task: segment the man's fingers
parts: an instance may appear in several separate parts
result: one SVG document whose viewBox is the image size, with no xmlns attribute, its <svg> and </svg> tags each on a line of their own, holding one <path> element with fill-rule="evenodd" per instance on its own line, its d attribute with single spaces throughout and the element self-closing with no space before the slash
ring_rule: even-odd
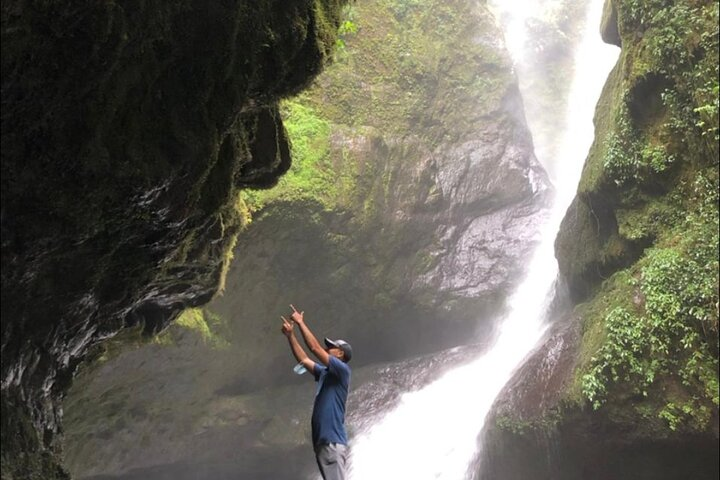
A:
<svg viewBox="0 0 720 480">
<path fill-rule="evenodd" d="M 295 305 L 290 304 L 290 308 L 291 307 L 293 311 L 297 313 L 297 311 L 295 307 L 293 306 Z"/>
</svg>

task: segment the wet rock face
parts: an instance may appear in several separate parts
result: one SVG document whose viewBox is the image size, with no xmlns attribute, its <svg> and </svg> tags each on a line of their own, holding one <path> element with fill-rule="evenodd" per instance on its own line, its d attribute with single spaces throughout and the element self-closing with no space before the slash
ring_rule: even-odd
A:
<svg viewBox="0 0 720 480">
<path fill-rule="evenodd" d="M 413 137 L 393 144 L 380 137 L 345 137 L 341 141 L 361 152 L 373 171 L 392 172 L 375 214 L 369 220 L 360 210 L 327 210 L 315 202 L 286 202 L 267 208 L 251 225 L 235 247 L 238 254 L 228 274 L 225 294 L 210 303 L 207 307 L 233 324 L 233 345 L 254 359 L 251 375 L 267 380 L 282 375 L 286 351 L 264 348 L 265 342 L 275 334 L 274 318 L 286 311 L 291 301 L 306 311 L 315 331 L 351 340 L 358 354 L 356 362 L 367 363 L 400 359 L 474 341 L 492 328 L 493 318 L 536 238 L 548 192 L 546 178 L 529 153 L 529 144 L 513 144 L 508 129 L 524 129 L 520 124 L 498 130 L 485 140 L 471 140 L 450 151 L 430 152 Z M 373 177 L 374 191 L 380 190 L 382 176 Z M 530 183 L 536 173 L 539 185 Z"/>
<path fill-rule="evenodd" d="M 216 292 L 226 252 L 244 221 L 234 206 L 238 188 L 271 186 L 290 165 L 289 149 L 276 104 L 279 97 L 299 91 L 319 72 L 335 41 L 341 2 L 242 2 L 232 5 L 187 1 L 165 6 L 145 3 L 49 4 L 15 1 L 2 5 L 2 476 L 12 478 L 63 476 L 52 457 L 60 424 L 59 400 L 67 388 L 74 368 L 89 346 L 127 326 L 142 324 L 148 332 L 160 330 L 185 307 L 206 303 Z"/>
<path fill-rule="evenodd" d="M 618 27 L 618 12 L 614 0 L 607 0 L 604 5 L 603 16 L 600 30 L 602 38 L 606 43 L 615 45 L 621 48 L 621 39 Z"/>
<path fill-rule="evenodd" d="M 577 360 L 575 352 L 580 336 L 580 327 L 576 317 L 569 315 L 562 319 L 554 325 L 548 337 L 531 357 L 512 378 L 496 401 L 493 412 L 496 416 L 500 416 L 509 414 L 524 418 L 537 418 L 548 412 L 552 407 L 556 406 L 563 392 L 567 386 Z"/>
<path fill-rule="evenodd" d="M 578 361 L 578 349 L 582 337 L 579 318 L 571 313 L 557 321 L 545 341 L 508 383 L 496 400 L 487 421 L 481 450 L 480 473 L 482 479 L 524 480 L 530 478 L 542 480 L 559 480 L 625 478 L 672 480 L 679 478 L 715 479 L 720 472 L 717 445 L 711 433 L 684 436 L 651 434 L 643 430 L 647 427 L 627 425 L 629 414 L 621 410 L 597 411 L 567 402 L 566 391 L 572 383 Z M 648 425 L 653 419 L 646 419 Z"/>
<path fill-rule="evenodd" d="M 437 171 L 437 186 L 448 208 L 434 217 L 439 247 L 430 252 L 436 259 L 436 265 L 422 275 L 420 283 L 457 297 L 470 298 L 505 291 L 517 276 L 519 262 L 527 255 L 534 243 L 542 217 L 541 210 L 548 198 L 549 184 L 545 173 L 531 154 L 532 144 L 521 122 L 513 128 L 501 122 L 481 134 L 479 139 L 463 143 L 443 153 L 434 166 Z M 508 93 L 516 98 L 516 92 Z"/>
</svg>

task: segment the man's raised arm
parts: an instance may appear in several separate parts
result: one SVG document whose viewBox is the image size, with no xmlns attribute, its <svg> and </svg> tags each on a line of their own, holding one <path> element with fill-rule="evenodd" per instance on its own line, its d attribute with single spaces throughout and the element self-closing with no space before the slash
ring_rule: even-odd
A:
<svg viewBox="0 0 720 480">
<path fill-rule="evenodd" d="M 281 316 L 283 323 L 281 330 L 283 334 L 287 337 L 291 350 L 297 361 L 303 364 L 306 369 L 312 372 L 314 371 L 315 362 L 309 358 L 295 336 L 292 323 L 287 320 L 286 318 Z"/>
<path fill-rule="evenodd" d="M 304 312 L 298 312 L 292 304 L 290 306 L 293 311 L 290 317 L 292 321 L 296 323 L 299 327 L 302 335 L 307 346 L 314 355 L 325 365 L 329 365 L 330 357 L 329 353 L 325 350 L 304 322 Z"/>
</svg>

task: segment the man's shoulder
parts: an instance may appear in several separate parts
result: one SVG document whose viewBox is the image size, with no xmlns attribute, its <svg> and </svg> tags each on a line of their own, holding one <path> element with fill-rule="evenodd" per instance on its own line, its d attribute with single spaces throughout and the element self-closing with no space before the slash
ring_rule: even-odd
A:
<svg viewBox="0 0 720 480">
<path fill-rule="evenodd" d="M 349 365 L 345 362 L 334 356 L 330 356 L 329 359 L 329 363 L 333 363 L 335 365 L 349 370 L 350 369 Z"/>
<path fill-rule="evenodd" d="M 346 375 L 350 374 L 351 370 L 348 364 L 337 358 L 331 356 L 328 365 L 328 369 L 334 372 L 334 373 L 338 373 Z"/>
</svg>

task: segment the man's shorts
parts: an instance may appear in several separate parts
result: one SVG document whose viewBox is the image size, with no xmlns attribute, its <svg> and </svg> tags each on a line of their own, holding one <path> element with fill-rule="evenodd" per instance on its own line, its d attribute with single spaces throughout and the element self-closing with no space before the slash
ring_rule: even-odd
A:
<svg viewBox="0 0 720 480">
<path fill-rule="evenodd" d="M 346 480 L 346 466 L 348 450 L 348 446 L 340 444 L 333 443 L 315 446 L 315 450 L 316 460 L 322 476 L 324 480 Z"/>
</svg>

